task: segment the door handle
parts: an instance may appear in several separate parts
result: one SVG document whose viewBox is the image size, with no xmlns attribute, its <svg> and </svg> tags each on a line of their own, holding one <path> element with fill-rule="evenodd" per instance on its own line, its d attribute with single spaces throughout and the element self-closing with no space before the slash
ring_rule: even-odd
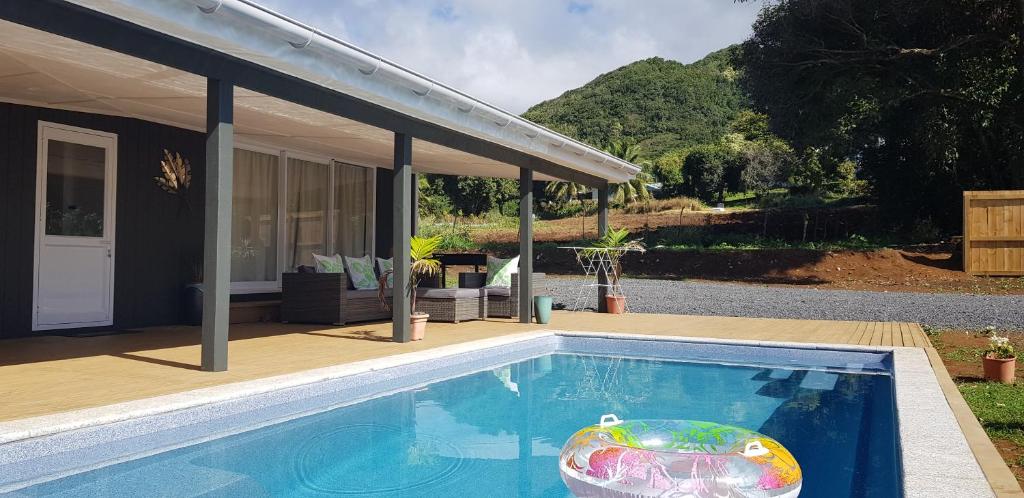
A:
<svg viewBox="0 0 1024 498">
<path fill-rule="evenodd" d="M 108 258 L 112 258 L 112 252 L 111 248 L 108 247 L 106 251 L 107 252 L 107 256 Z"/>
</svg>

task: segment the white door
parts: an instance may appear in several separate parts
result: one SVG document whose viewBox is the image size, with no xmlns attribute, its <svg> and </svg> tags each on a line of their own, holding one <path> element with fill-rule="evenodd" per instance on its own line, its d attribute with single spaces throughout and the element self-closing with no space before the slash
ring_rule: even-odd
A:
<svg viewBox="0 0 1024 498">
<path fill-rule="evenodd" d="M 40 122 L 38 137 L 35 282 L 33 329 L 38 330 L 112 325 L 113 317 L 116 155 L 116 135 L 60 125 Z"/>
</svg>

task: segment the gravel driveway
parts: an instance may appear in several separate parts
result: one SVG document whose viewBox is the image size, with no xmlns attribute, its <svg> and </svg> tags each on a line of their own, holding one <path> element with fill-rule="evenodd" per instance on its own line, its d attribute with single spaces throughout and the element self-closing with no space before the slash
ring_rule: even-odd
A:
<svg viewBox="0 0 1024 498">
<path fill-rule="evenodd" d="M 992 296 L 988 295 L 826 290 L 688 281 L 624 279 L 623 286 L 631 311 L 652 313 L 810 319 L 916 322 L 934 327 L 975 329 L 993 325 L 999 328 L 1024 330 L 1024 296 Z M 555 303 L 571 307 L 583 280 L 579 278 L 548 276 L 544 289 L 555 297 Z M 596 307 L 596 293 L 587 289 L 586 307 Z"/>
</svg>

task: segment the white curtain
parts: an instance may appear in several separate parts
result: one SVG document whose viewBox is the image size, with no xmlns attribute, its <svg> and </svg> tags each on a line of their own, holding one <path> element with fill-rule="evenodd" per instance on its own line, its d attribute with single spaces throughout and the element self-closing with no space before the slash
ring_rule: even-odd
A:
<svg viewBox="0 0 1024 498">
<path fill-rule="evenodd" d="M 231 268 L 232 282 L 277 281 L 278 213 L 278 156 L 239 149 L 234 149 L 234 162 L 232 228 L 232 264 Z"/>
<path fill-rule="evenodd" d="M 327 214 L 329 186 L 329 165 L 289 158 L 287 174 L 286 247 L 286 266 L 292 271 L 300 265 L 315 265 L 312 253 L 323 254 L 327 253 Z"/>
<path fill-rule="evenodd" d="M 370 253 L 372 232 L 370 210 L 371 193 L 370 169 L 338 163 L 335 175 L 335 208 L 334 212 L 335 236 L 335 248 L 337 253 L 347 256 L 362 256 Z"/>
</svg>

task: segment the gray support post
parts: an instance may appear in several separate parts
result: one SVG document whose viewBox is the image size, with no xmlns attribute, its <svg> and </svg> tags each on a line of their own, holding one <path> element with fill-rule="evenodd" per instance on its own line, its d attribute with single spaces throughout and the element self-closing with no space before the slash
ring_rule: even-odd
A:
<svg viewBox="0 0 1024 498">
<path fill-rule="evenodd" d="M 608 233 L 608 188 L 606 187 L 597 189 L 598 197 L 598 236 L 602 237 Z M 598 312 L 603 313 L 607 313 L 607 303 L 605 298 L 608 292 L 608 287 L 602 286 L 598 286 Z M 604 272 L 599 272 L 598 277 L 599 283 L 607 285 L 609 281 L 608 275 Z"/>
<path fill-rule="evenodd" d="M 222 80 L 207 79 L 207 117 L 205 207 L 203 309 L 201 348 L 201 368 L 205 371 L 225 371 L 227 367 L 228 334 L 230 305 L 232 192 L 233 172 L 233 84 Z"/>
<path fill-rule="evenodd" d="M 418 202 L 419 198 L 418 181 L 418 175 L 414 174 L 411 177 L 411 207 L 412 211 L 411 220 L 411 233 L 414 237 L 419 235 L 419 215 Z"/>
<path fill-rule="evenodd" d="M 520 243 L 518 313 L 520 323 L 530 323 L 532 317 L 533 295 L 533 283 L 532 279 L 533 269 L 533 171 L 526 168 L 520 168 Z"/>
<path fill-rule="evenodd" d="M 393 341 L 402 343 L 411 341 L 410 319 L 411 309 L 411 293 L 416 290 L 409 288 L 410 264 L 410 254 L 412 182 L 412 136 L 400 133 L 395 133 L 392 186 L 393 192 L 393 223 L 392 227 L 394 284 L 393 292 Z"/>
</svg>

